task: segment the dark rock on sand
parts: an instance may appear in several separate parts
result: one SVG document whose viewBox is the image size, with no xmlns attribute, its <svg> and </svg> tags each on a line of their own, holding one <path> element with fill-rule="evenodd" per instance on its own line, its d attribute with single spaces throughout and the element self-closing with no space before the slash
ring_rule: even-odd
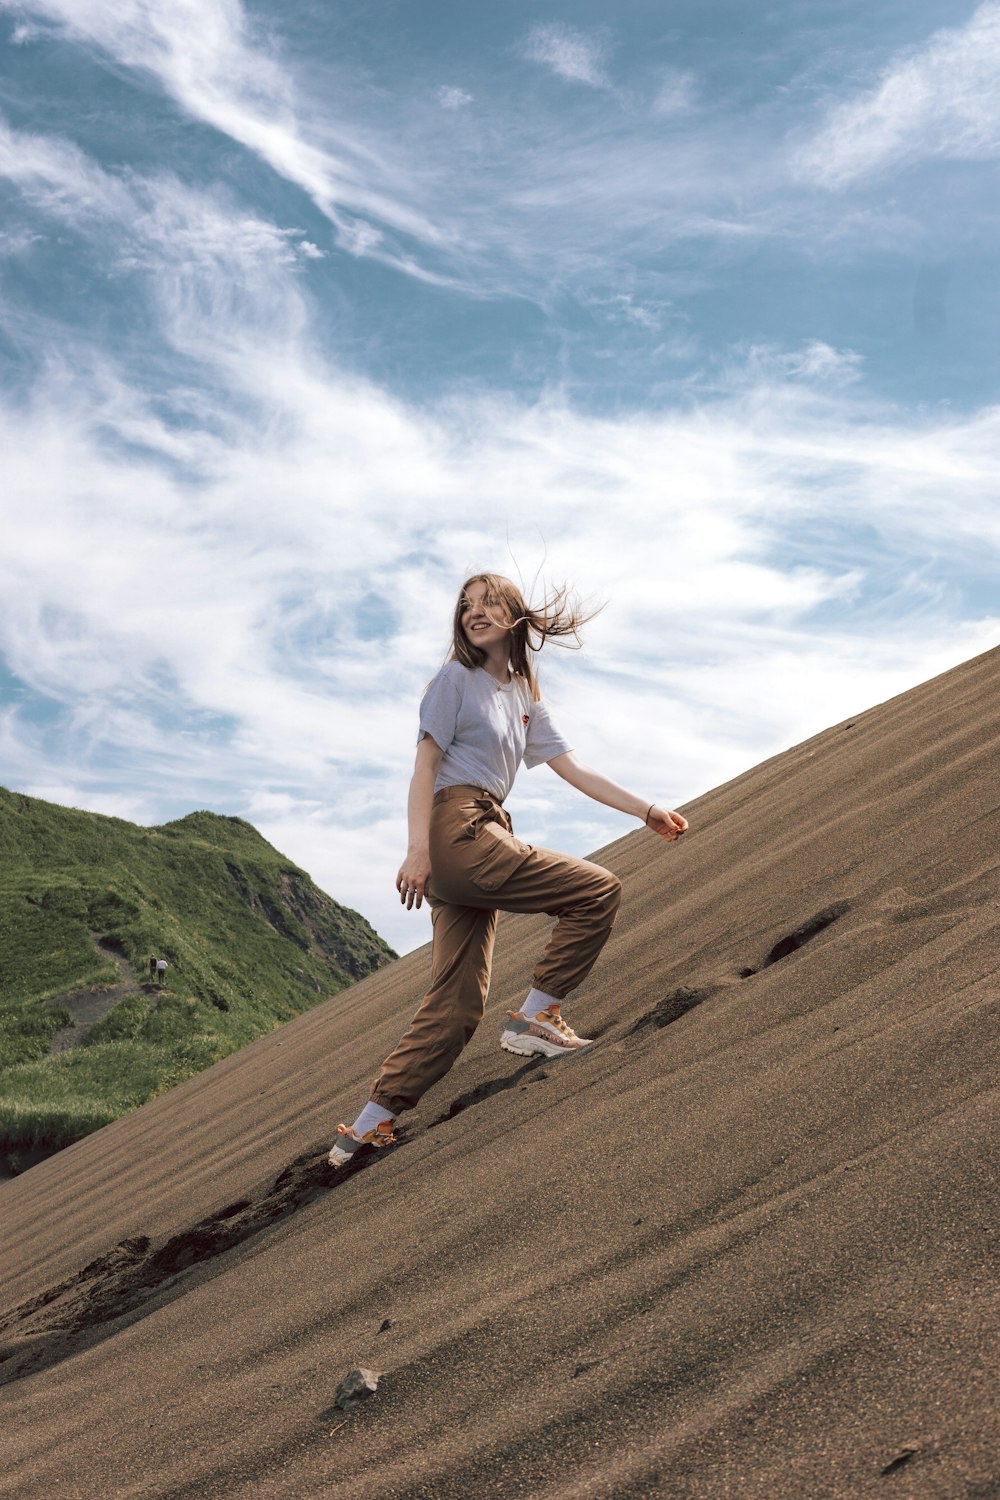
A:
<svg viewBox="0 0 1000 1500">
<path fill-rule="evenodd" d="M 336 1410 L 348 1412 L 375 1394 L 381 1373 L 360 1367 L 349 1371 L 337 1388 L 334 1405 Z"/>
</svg>

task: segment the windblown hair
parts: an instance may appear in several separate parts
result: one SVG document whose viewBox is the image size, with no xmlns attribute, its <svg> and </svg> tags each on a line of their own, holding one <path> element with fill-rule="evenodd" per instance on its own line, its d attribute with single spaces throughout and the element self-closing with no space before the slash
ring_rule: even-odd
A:
<svg viewBox="0 0 1000 1500">
<path fill-rule="evenodd" d="M 535 702 L 541 697 L 532 657 L 551 639 L 571 649 L 580 649 L 580 629 L 598 610 L 584 611 L 577 597 L 564 585 L 553 589 L 537 607 L 529 607 L 517 585 L 503 575 L 482 572 L 467 579 L 460 590 L 454 613 L 452 659 L 470 668 L 482 667 L 487 656 L 468 640 L 462 628 L 462 615 L 468 589 L 477 582 L 485 585 L 484 611 L 495 624 L 505 625 L 512 620 L 509 659 L 512 673 L 525 681 Z"/>
</svg>

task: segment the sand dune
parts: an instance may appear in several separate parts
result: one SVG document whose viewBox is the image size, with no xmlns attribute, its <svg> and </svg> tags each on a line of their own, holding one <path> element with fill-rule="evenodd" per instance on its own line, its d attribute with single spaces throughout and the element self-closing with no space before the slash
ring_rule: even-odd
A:
<svg viewBox="0 0 1000 1500">
<path fill-rule="evenodd" d="M 323 1164 L 334 1121 L 352 1109 L 419 998 L 429 958 L 423 949 L 0 1189 L 4 1231 L 2 1493 L 26 1497 L 320 1496 L 396 1500 L 523 1496 L 538 1500 L 637 1500 L 641 1497 L 985 1497 L 998 1495 L 995 1143 L 997 930 L 1000 913 L 1000 651 L 995 651 L 772 759 L 686 808 L 693 831 L 677 848 L 640 829 L 600 854 L 625 882 L 625 904 L 610 947 L 572 1007 L 573 1022 L 601 1041 L 578 1057 L 523 1065 L 497 1048 L 498 1016 L 522 994 L 545 921 L 503 918 L 490 1014 L 460 1063 L 408 1119 L 402 1144 L 336 1181 Z M 348 1415 L 332 1409 L 338 1381 L 355 1365 L 382 1372 L 376 1395 Z"/>
</svg>

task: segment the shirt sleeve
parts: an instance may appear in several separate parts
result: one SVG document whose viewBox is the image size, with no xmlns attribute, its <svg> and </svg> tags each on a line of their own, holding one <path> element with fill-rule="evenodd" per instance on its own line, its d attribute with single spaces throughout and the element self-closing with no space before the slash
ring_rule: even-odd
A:
<svg viewBox="0 0 1000 1500">
<path fill-rule="evenodd" d="M 460 688 L 453 675 L 445 668 L 434 678 L 425 691 L 420 703 L 418 743 L 428 734 L 442 751 L 446 751 L 455 737 L 461 700 Z"/>
<path fill-rule="evenodd" d="M 561 735 L 552 722 L 548 710 L 542 702 L 531 702 L 523 760 L 525 765 L 529 769 L 570 751 L 572 747 L 566 739 Z"/>
</svg>

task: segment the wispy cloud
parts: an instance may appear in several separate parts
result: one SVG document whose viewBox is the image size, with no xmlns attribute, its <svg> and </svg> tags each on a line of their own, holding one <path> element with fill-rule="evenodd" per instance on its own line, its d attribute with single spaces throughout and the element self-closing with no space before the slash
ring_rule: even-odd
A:
<svg viewBox="0 0 1000 1500">
<path fill-rule="evenodd" d="M 261 36 L 256 35 L 239 0 L 177 0 L 166 7 L 155 0 L 30 0 L 30 9 L 78 43 L 99 50 L 119 64 L 157 79 L 168 95 L 193 117 L 205 122 L 260 156 L 273 170 L 305 191 L 334 227 L 345 248 L 411 267 L 410 258 L 385 239 L 384 230 L 394 231 L 423 244 L 435 245 L 443 238 L 438 228 L 409 202 L 404 185 L 372 140 L 366 140 L 356 125 L 337 124 L 336 114 L 325 113 L 322 140 L 310 135 L 293 82 Z M 0 0 L 0 9 L 24 11 L 20 0 Z"/>
<path fill-rule="evenodd" d="M 982 159 L 1000 156 L 1000 3 L 990 0 L 979 6 L 966 24 L 937 31 L 922 47 L 897 56 L 889 63 L 876 86 L 862 94 L 837 104 L 818 133 L 798 149 L 794 163 L 799 174 L 830 188 L 842 188 L 862 177 L 925 159 Z"/>
<path fill-rule="evenodd" d="M 690 72 L 675 69 L 664 71 L 654 98 L 652 108 L 654 115 L 662 118 L 685 114 L 694 108 L 699 102 L 700 91 L 695 76 Z"/>
<path fill-rule="evenodd" d="M 0 177 L 12 183 L 40 216 L 42 226 L 66 226 L 77 235 L 81 257 L 102 265 L 103 278 L 116 281 L 124 297 L 132 283 L 140 305 L 151 305 L 167 349 L 202 362 L 208 348 L 215 369 L 228 358 L 238 369 L 242 347 L 256 333 L 273 340 L 281 328 L 289 341 L 303 337 L 308 317 L 298 284 L 300 267 L 323 254 L 294 228 L 280 227 L 234 201 L 227 190 L 189 188 L 169 173 L 152 177 L 107 171 L 66 140 L 10 130 L 0 118 Z M 202 427 L 195 419 L 196 391 L 183 388 L 167 397 L 171 420 L 132 419 L 132 441 L 181 463 L 192 463 Z M 46 312 L 4 308 L 4 321 L 17 320 L 20 345 L 39 358 L 57 382 L 66 379 L 70 403 L 75 399 L 61 338 L 53 339 Z M 88 365 L 93 382 L 92 410 L 106 403 L 122 412 L 119 386 L 143 377 L 141 367 L 135 371 L 112 366 L 86 345 L 77 350 L 79 377 Z M 188 375 L 193 387 L 198 378 L 193 369 Z"/>
<path fill-rule="evenodd" d="M 437 98 L 443 108 L 453 111 L 461 109 L 473 102 L 473 95 L 460 87 L 454 86 L 441 86 L 437 91 Z"/>
<path fill-rule="evenodd" d="M 337 63 L 324 67 L 324 89 L 317 89 L 316 74 L 258 30 L 238 0 L 207 0 L 163 7 L 147 0 L 18 0 L 82 50 L 111 63 L 141 88 L 159 87 L 183 113 L 238 142 L 307 196 L 333 226 L 335 244 L 352 256 L 389 265 L 408 277 L 478 298 L 514 295 L 544 302 L 580 286 L 601 263 L 610 286 L 675 246 L 705 241 L 727 255 L 733 242 L 794 235 L 795 211 L 776 201 L 776 183 L 788 190 L 784 155 L 721 112 L 695 128 L 694 77 L 683 69 L 660 70 L 653 104 L 644 78 L 641 108 L 606 109 L 608 35 L 554 23 L 538 24 L 521 41 L 521 56 L 589 89 L 577 91 L 573 119 L 545 92 L 530 89 L 531 111 L 510 110 L 510 96 L 482 93 L 452 85 L 380 91 Z M 469 128 L 457 131 L 446 117 L 461 111 Z M 313 228 L 308 241 L 323 248 Z"/>
<path fill-rule="evenodd" d="M 633 268 L 655 263 L 663 276 L 664 253 L 698 242 L 725 260 L 740 242 L 825 251 L 845 243 L 902 243 L 919 231 L 903 204 L 826 206 L 801 191 L 801 180 L 838 186 L 924 154 L 987 154 L 997 138 L 998 0 L 982 5 L 965 27 L 937 33 L 921 50 L 895 59 L 876 88 L 838 105 L 793 151 L 795 181 L 789 182 L 788 132 L 803 129 L 792 104 L 778 93 L 751 114 L 734 112 L 723 99 L 711 111 L 698 107 L 699 86 L 692 69 L 676 66 L 626 71 L 618 108 L 608 110 L 610 33 L 551 21 L 535 24 L 515 46 L 519 56 L 577 85 L 567 114 L 568 91 L 530 89 L 522 63 L 503 90 L 491 89 L 484 71 L 469 70 L 470 86 L 378 85 L 341 57 L 315 68 L 269 33 L 239 0 L 186 0 L 168 7 L 144 0 L 0 0 L 0 9 L 28 11 L 53 32 L 128 75 L 135 87 L 161 89 L 185 118 L 206 123 L 268 164 L 281 179 L 299 189 L 331 224 L 334 243 L 353 256 L 391 266 L 404 276 L 477 298 L 513 295 L 547 305 L 604 268 L 606 291 Z M 522 86 L 531 110 L 510 109 Z M 308 242 L 325 248 L 313 223 Z M 467 128 L 454 129 L 456 112 Z"/>
<path fill-rule="evenodd" d="M 771 345 L 755 344 L 737 347 L 735 366 L 731 363 L 726 379 L 743 379 L 750 385 L 776 380 L 780 382 L 801 380 L 819 387 L 830 386 L 840 387 L 852 384 L 860 378 L 863 364 L 862 356 L 852 349 L 837 350 L 822 340 L 812 340 L 798 349 L 781 349 Z"/>
<path fill-rule="evenodd" d="M 759 230 L 729 218 L 732 188 L 746 189 L 750 174 L 733 142 L 663 139 L 657 116 L 645 114 L 649 134 L 641 135 L 641 118 L 616 114 L 569 123 L 553 108 L 522 119 L 504 103 L 476 99 L 477 130 L 447 133 L 447 155 L 442 154 L 441 116 L 470 108 L 473 91 L 450 84 L 422 97 L 362 86 L 347 68 L 329 67 L 321 96 L 310 76 L 256 30 L 239 0 L 191 0 L 165 7 L 150 0 L 18 0 L 59 34 L 127 72 L 139 86 L 158 85 L 186 116 L 208 124 L 266 162 L 281 178 L 299 188 L 332 224 L 337 246 L 355 257 L 381 262 L 415 279 L 477 296 L 547 296 L 550 283 L 564 285 L 598 255 L 625 259 L 689 237 L 726 238 Z M 606 88 L 607 36 L 553 23 L 534 27 L 523 40 L 522 55 L 574 82 Z M 672 85 L 682 96 L 688 84 L 678 73 Z M 536 252 L 543 231 L 548 251 L 543 259 Z M 0 11 L 16 1 L 0 0 Z"/>
<path fill-rule="evenodd" d="M 20 23 L 14 26 L 10 36 L 11 45 L 20 46 L 30 44 L 44 36 L 44 31 L 40 28 L 27 23 Z"/>
<path fill-rule="evenodd" d="M 521 42 L 521 51 L 526 58 L 547 68 L 563 79 L 597 88 L 606 88 L 609 83 L 604 69 L 609 44 L 604 34 L 586 33 L 566 23 L 552 22 L 533 25 Z"/>
<path fill-rule="evenodd" d="M 38 243 L 40 239 L 39 235 L 29 230 L 21 229 L 17 230 L 0 230 L 0 257 L 8 257 L 13 258 L 24 254 L 30 250 L 32 246 Z"/>
<path fill-rule="evenodd" d="M 0 116 L 0 176 L 14 184 L 47 215 L 78 225 L 119 222 L 128 217 L 133 205 L 131 194 L 123 181 L 108 172 L 70 141 L 61 138 L 14 130 Z"/>
</svg>

